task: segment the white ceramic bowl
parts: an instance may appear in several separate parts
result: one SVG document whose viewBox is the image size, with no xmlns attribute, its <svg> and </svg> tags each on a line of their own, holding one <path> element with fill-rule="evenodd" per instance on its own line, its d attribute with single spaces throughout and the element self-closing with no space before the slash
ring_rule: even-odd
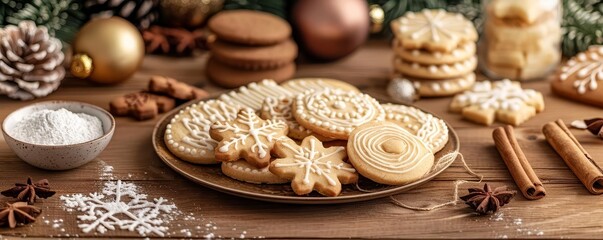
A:
<svg viewBox="0 0 603 240">
<path fill-rule="evenodd" d="M 45 101 L 26 106 L 13 112 L 6 117 L 2 124 L 2 133 L 8 145 L 16 154 L 20 158 L 31 165 L 40 168 L 50 170 L 64 170 L 76 168 L 89 162 L 94 159 L 103 151 L 110 141 L 114 132 L 115 126 L 115 121 L 111 114 L 102 108 L 86 103 L 66 101 Z M 9 135 L 10 131 L 23 117 L 44 109 L 53 110 L 57 110 L 63 108 L 75 113 L 84 113 L 96 117 L 101 121 L 104 134 L 98 138 L 87 142 L 67 145 L 42 145 L 29 143 L 18 140 Z"/>
</svg>

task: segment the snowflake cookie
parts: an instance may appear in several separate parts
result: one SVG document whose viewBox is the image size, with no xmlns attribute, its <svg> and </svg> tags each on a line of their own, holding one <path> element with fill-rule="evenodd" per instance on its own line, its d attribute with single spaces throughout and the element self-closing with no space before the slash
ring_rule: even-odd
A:
<svg viewBox="0 0 603 240">
<path fill-rule="evenodd" d="M 461 94 L 455 96 L 450 105 L 450 111 L 455 112 L 462 113 L 463 117 L 474 122 L 486 125 L 491 125 L 495 119 L 501 122 L 517 126 L 544 110 L 544 100 L 541 93 L 530 89 L 522 89 L 519 83 L 506 79 L 498 82 L 485 81 L 476 83 L 472 89 Z"/>
<path fill-rule="evenodd" d="M 213 139 L 219 141 L 219 143 L 215 150 L 215 156 L 217 160 L 222 162 L 235 161 L 243 158 L 252 165 L 258 168 L 263 168 L 269 165 L 271 156 L 271 152 L 276 141 L 282 138 L 286 138 L 288 131 L 288 127 L 284 121 L 278 120 L 264 120 L 257 116 L 254 110 L 250 108 L 243 108 L 238 113 L 235 119 L 224 121 L 218 121 L 211 126 L 210 134 Z"/>
<path fill-rule="evenodd" d="M 142 236 L 153 234 L 163 237 L 169 229 L 165 224 L 169 214 L 178 209 L 172 204 L 167 204 L 167 200 L 163 198 L 155 198 L 151 200 L 147 199 L 147 195 L 139 193 L 136 185 L 120 181 L 114 181 L 106 182 L 101 193 L 95 192 L 87 195 L 81 194 L 64 195 L 60 197 L 67 211 L 71 211 L 75 210 L 83 213 L 83 215 L 78 215 L 78 227 L 85 233 L 93 232 L 104 233 L 110 230 L 121 230 L 136 231 Z"/>
<path fill-rule="evenodd" d="M 170 122 L 166 127 L 164 138 L 167 148 L 176 156 L 180 159 L 193 163 L 200 164 L 213 164 L 217 163 L 214 154 L 214 148 L 217 146 L 218 142 L 212 139 L 209 134 L 209 130 L 212 124 L 216 121 L 223 121 L 235 119 L 238 108 L 219 100 L 210 100 L 208 101 L 202 101 L 188 106 L 182 110 L 170 120 Z"/>
<path fill-rule="evenodd" d="M 420 12 L 410 12 L 391 22 L 392 31 L 401 42 L 402 46 L 407 49 L 425 49 L 433 51 L 451 52 L 459 46 L 466 42 L 473 42 L 477 40 L 477 32 L 471 21 L 457 13 L 449 13 L 442 9 L 432 10 L 426 9 Z"/>
<path fill-rule="evenodd" d="M 276 175 L 283 178 L 292 180 L 292 188 L 295 193 L 299 195 L 309 194 L 314 190 L 325 196 L 336 196 L 340 194 L 342 188 L 342 184 L 349 184 L 357 182 L 358 176 L 355 169 L 349 164 L 343 161 L 347 155 L 344 147 L 334 147 L 324 148 L 322 142 L 313 136 L 309 136 L 302 141 L 301 146 L 290 140 L 277 142 L 275 148 L 275 152 L 280 158 L 273 161 L 270 165 L 270 171 Z"/>
<path fill-rule="evenodd" d="M 384 111 L 378 101 L 366 94 L 350 91 L 345 91 L 328 88 L 322 91 L 309 91 L 304 94 L 298 95 L 293 103 L 293 114 L 298 123 L 308 129 L 322 136 L 336 139 L 347 140 L 351 131 L 356 127 L 364 123 L 375 120 L 383 120 L 384 116 Z"/>
<path fill-rule="evenodd" d="M 598 45 L 596 46 L 592 46 L 586 51 L 578 54 L 565 63 L 565 65 L 561 67 L 558 79 L 552 82 L 552 89 L 556 94 L 575 100 L 601 107 L 603 107 L 603 87 L 599 87 L 599 85 L 603 84 L 603 45 Z"/>
</svg>

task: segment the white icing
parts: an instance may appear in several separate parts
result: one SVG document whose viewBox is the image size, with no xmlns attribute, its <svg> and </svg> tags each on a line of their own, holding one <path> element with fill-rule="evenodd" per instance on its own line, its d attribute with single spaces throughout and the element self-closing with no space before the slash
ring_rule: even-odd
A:
<svg viewBox="0 0 603 240">
<path fill-rule="evenodd" d="M 297 131 L 301 133 L 306 136 L 311 134 L 312 132 L 299 124 L 295 119 L 292 114 L 292 105 L 293 99 L 286 97 L 277 98 L 269 97 L 264 100 L 262 110 L 262 117 L 266 118 L 265 113 L 269 119 L 276 120 L 281 120 L 285 122 L 288 126 L 290 131 Z"/>
<path fill-rule="evenodd" d="M 297 96 L 294 103 L 296 111 L 294 114 L 298 117 L 312 124 L 329 130 L 329 131 L 350 133 L 356 127 L 364 123 L 369 121 L 382 119 L 384 114 L 383 110 L 377 101 L 371 97 L 365 94 L 353 92 L 346 92 L 341 90 L 328 88 L 322 91 L 312 91 Z"/>
<path fill-rule="evenodd" d="M 579 94 L 584 94 L 589 91 L 593 91 L 598 88 L 599 82 L 603 81 L 603 46 L 591 46 L 588 51 L 580 53 L 568 62 L 562 67 L 559 79 L 563 81 L 567 80 L 570 76 L 574 76 L 573 86 Z"/>
<path fill-rule="evenodd" d="M 385 104 L 381 104 L 385 111 L 387 120 L 399 122 L 404 127 L 427 144 L 432 151 L 435 152 L 439 151 L 448 141 L 448 128 L 445 122 L 441 119 L 437 118 L 430 114 L 413 107 L 403 105 Z"/>
<path fill-rule="evenodd" d="M 327 148 L 327 151 L 319 151 L 316 149 L 316 145 L 321 143 L 312 136 L 308 140 L 304 140 L 304 143 L 309 140 L 310 145 L 309 147 L 299 146 L 293 146 L 288 142 L 282 144 L 282 146 L 288 150 L 288 157 L 294 158 L 292 163 L 287 163 L 279 162 L 283 159 L 276 159 L 277 163 L 273 167 L 280 168 L 284 168 L 291 167 L 304 169 L 304 173 L 302 183 L 305 184 L 311 184 L 310 180 L 311 176 L 322 177 L 332 186 L 337 185 L 337 179 L 332 177 L 331 174 L 335 171 L 344 171 L 353 173 L 357 171 L 350 165 L 343 162 L 343 159 L 332 159 L 333 156 L 341 152 L 345 152 L 345 147 L 337 147 Z M 328 149 L 336 149 L 330 151 Z"/>
<path fill-rule="evenodd" d="M 265 98 L 271 96 L 275 97 L 286 96 L 293 96 L 294 94 L 288 90 L 282 87 L 277 84 L 272 80 L 264 80 L 258 83 L 250 83 L 249 85 L 240 87 L 237 92 L 233 91 L 221 95 L 219 99 L 232 105 L 240 106 L 238 108 L 248 107 L 258 111 L 261 107 L 262 103 Z"/>
<path fill-rule="evenodd" d="M 217 150 L 221 152 L 227 152 L 231 149 L 238 149 L 240 144 L 245 144 L 250 140 L 252 144 L 250 148 L 252 153 L 256 153 L 261 158 L 265 158 L 269 153 L 271 147 L 266 143 L 273 142 L 278 133 L 287 127 L 283 121 L 277 120 L 261 120 L 255 113 L 253 109 L 245 108 L 240 111 L 235 119 L 230 121 L 219 121 L 212 125 L 211 129 L 219 130 L 219 132 L 231 132 L 235 135 L 229 139 L 225 139 L 219 144 L 223 145 Z"/>
<path fill-rule="evenodd" d="M 507 79 L 497 82 L 484 81 L 475 84 L 472 90 L 463 93 L 456 96 L 454 100 L 462 106 L 469 106 L 476 105 L 483 109 L 505 110 L 516 111 L 537 96 L 537 92 L 529 89 L 527 90 L 522 89 L 518 83 L 514 83 Z"/>
<path fill-rule="evenodd" d="M 435 42 L 448 41 L 457 41 L 462 38 L 474 27 L 470 22 L 462 17 L 459 20 L 459 15 L 449 13 L 443 10 L 429 10 L 425 9 L 419 13 L 414 13 L 410 12 L 399 19 L 400 25 L 399 31 L 402 33 L 407 35 L 413 39 L 423 39 Z"/>
<path fill-rule="evenodd" d="M 406 130 L 392 123 L 392 124 L 368 126 L 359 131 L 356 131 L 350 140 L 353 145 L 353 150 L 357 155 L 357 159 L 362 160 L 362 162 L 373 168 L 387 173 L 402 174 L 412 171 L 432 156 L 431 152 L 420 139 L 416 137 Z M 401 152 L 392 151 L 386 146 L 396 144 Z"/>
</svg>

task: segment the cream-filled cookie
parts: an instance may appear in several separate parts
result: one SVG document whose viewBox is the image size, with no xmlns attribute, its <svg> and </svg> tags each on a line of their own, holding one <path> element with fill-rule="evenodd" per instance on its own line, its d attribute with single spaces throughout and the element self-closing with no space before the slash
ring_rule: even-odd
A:
<svg viewBox="0 0 603 240">
<path fill-rule="evenodd" d="M 410 183 L 419 179 L 429 172 L 434 163 L 434 155 L 427 145 L 420 139 L 397 124 L 387 121 L 380 122 L 370 122 L 358 127 L 351 133 L 347 148 L 349 160 L 350 162 L 362 176 L 366 177 L 377 183 L 393 185 L 401 185 Z"/>
<path fill-rule="evenodd" d="M 378 120 L 382 120 L 384 116 L 384 112 L 378 101 L 366 94 L 327 88 L 322 91 L 310 91 L 304 94 L 298 95 L 293 103 L 293 114 L 298 123 L 308 129 L 322 136 L 343 140 L 347 140 L 354 128 L 369 121 Z"/>
</svg>

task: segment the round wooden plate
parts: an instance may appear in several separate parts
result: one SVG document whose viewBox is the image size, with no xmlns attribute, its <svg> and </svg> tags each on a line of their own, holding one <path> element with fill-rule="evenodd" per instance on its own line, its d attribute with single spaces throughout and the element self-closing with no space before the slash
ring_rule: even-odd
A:
<svg viewBox="0 0 603 240">
<path fill-rule="evenodd" d="M 361 177 L 359 181 L 358 186 L 365 191 L 360 190 L 354 185 L 344 185 L 341 194 L 336 197 L 328 197 L 322 196 L 314 192 L 311 194 L 303 196 L 299 196 L 294 193 L 289 184 L 252 184 L 235 180 L 222 174 L 221 169 L 219 165 L 195 165 L 179 159 L 168 150 L 164 142 L 164 135 L 166 127 L 170 120 L 182 109 L 193 103 L 189 103 L 173 110 L 162 117 L 155 127 L 153 133 L 152 141 L 155 151 L 161 160 L 171 168 L 185 177 L 199 184 L 212 189 L 229 194 L 241 197 L 264 201 L 284 203 L 303 204 L 333 204 L 363 201 L 394 195 L 407 191 L 428 182 L 442 172 L 451 165 L 453 161 L 450 161 L 445 164 L 439 164 L 438 169 L 433 169 L 421 179 L 407 185 L 399 186 L 381 185 Z M 435 160 L 450 152 L 458 151 L 460 146 L 458 136 L 448 123 L 449 133 L 449 141 L 442 150 L 435 155 Z"/>
</svg>

